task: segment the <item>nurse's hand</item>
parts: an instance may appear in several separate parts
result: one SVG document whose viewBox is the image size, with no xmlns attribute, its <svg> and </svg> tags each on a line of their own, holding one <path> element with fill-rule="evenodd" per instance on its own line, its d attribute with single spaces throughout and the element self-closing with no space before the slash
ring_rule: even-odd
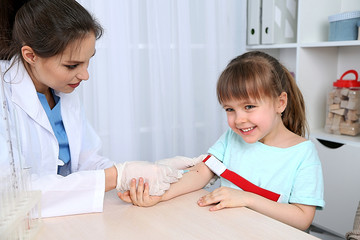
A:
<svg viewBox="0 0 360 240">
<path fill-rule="evenodd" d="M 131 203 L 136 206 L 147 207 L 153 206 L 154 205 L 161 201 L 162 197 L 163 196 L 150 196 L 149 193 L 149 184 L 144 182 L 143 178 L 139 178 L 139 182 L 137 188 L 136 185 L 136 179 L 132 179 L 131 182 L 130 186 L 130 190 L 127 191 L 123 193 L 118 191 L 118 195 L 120 199 L 126 202 Z"/>
<path fill-rule="evenodd" d="M 159 160 L 155 162 L 158 164 L 166 165 L 168 166 L 177 169 L 184 169 L 192 167 L 199 163 L 203 161 L 203 160 L 207 155 L 205 154 L 203 155 L 201 155 L 195 158 L 191 158 L 182 156 L 177 156 L 170 158 Z"/>
<path fill-rule="evenodd" d="M 170 158 L 159 160 L 154 163 L 170 166 L 168 167 L 171 167 L 177 169 L 186 169 L 194 166 L 203 161 L 208 155 L 209 154 L 204 154 L 194 158 L 190 158 L 182 156 L 177 156 Z M 210 180 L 205 187 L 206 188 L 208 188 L 215 183 L 218 178 L 218 176 L 217 175 L 213 175 L 215 176 L 211 179 Z"/>
<path fill-rule="evenodd" d="M 165 165 L 142 161 L 135 161 L 131 162 L 127 162 L 114 165 L 117 169 L 117 184 L 116 189 L 123 192 L 130 190 L 131 180 L 132 178 L 139 179 L 141 176 L 149 185 L 149 194 L 153 196 L 159 196 L 164 194 L 166 190 L 170 189 L 170 184 L 179 180 L 177 179 L 182 178 L 183 170 L 178 170 Z"/>
</svg>

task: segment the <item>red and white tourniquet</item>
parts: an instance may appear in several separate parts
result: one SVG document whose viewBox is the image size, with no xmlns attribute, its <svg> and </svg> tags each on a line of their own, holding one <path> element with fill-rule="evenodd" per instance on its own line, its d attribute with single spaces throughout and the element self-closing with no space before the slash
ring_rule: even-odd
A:
<svg viewBox="0 0 360 240">
<path fill-rule="evenodd" d="M 251 192 L 259 195 L 271 200 L 276 201 L 280 198 L 280 194 L 275 193 L 260 187 L 252 183 L 231 170 L 228 170 L 224 164 L 213 156 L 212 155 L 208 155 L 203 161 L 215 174 L 226 179 L 245 191 Z"/>
</svg>

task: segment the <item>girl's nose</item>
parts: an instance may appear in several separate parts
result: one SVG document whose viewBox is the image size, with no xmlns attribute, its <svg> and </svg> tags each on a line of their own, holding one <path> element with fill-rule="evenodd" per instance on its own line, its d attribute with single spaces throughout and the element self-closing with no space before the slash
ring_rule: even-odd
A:
<svg viewBox="0 0 360 240">
<path fill-rule="evenodd" d="M 235 124 L 240 124 L 246 122 L 246 117 L 244 113 L 238 112 L 236 113 Z"/>
</svg>

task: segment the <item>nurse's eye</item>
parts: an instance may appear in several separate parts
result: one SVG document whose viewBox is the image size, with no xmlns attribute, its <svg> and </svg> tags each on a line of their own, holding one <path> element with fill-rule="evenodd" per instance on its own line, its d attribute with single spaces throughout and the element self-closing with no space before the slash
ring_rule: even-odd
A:
<svg viewBox="0 0 360 240">
<path fill-rule="evenodd" d="M 76 65 L 65 65 L 65 67 L 71 70 L 76 68 L 79 64 L 74 64 Z"/>
</svg>

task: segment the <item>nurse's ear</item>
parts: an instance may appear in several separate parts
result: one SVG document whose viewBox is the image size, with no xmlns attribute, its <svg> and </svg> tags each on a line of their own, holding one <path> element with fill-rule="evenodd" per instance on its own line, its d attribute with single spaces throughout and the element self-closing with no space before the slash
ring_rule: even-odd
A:
<svg viewBox="0 0 360 240">
<path fill-rule="evenodd" d="M 23 58 L 28 64 L 33 65 L 36 61 L 37 57 L 35 53 L 31 47 L 27 46 L 23 46 L 21 49 L 21 53 Z"/>
</svg>

